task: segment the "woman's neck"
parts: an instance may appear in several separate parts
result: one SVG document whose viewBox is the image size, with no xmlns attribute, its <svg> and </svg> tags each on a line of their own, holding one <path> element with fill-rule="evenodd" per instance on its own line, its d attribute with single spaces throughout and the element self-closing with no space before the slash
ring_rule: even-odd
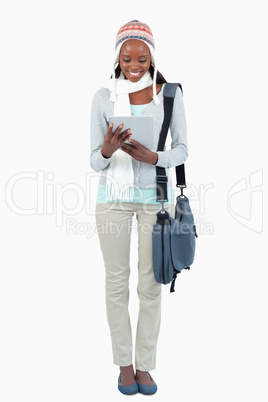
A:
<svg viewBox="0 0 268 402">
<path fill-rule="evenodd" d="M 139 91 L 135 92 L 129 94 L 130 104 L 135 105 L 146 104 L 150 103 L 153 99 L 153 85 L 150 86 Z M 162 84 L 156 84 L 156 91 L 158 95 L 161 90 L 162 86 Z"/>
</svg>

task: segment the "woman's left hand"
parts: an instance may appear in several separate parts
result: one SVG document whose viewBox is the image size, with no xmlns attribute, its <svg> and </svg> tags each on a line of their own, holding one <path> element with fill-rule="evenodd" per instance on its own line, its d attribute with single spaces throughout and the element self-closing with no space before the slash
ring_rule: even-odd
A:
<svg viewBox="0 0 268 402">
<path fill-rule="evenodd" d="M 145 162 L 151 164 L 156 164 L 158 160 L 158 154 L 145 147 L 138 142 L 132 139 L 130 139 L 128 140 L 131 144 L 132 145 L 125 143 L 119 148 L 122 150 L 127 153 L 135 159 L 141 162 Z"/>
</svg>

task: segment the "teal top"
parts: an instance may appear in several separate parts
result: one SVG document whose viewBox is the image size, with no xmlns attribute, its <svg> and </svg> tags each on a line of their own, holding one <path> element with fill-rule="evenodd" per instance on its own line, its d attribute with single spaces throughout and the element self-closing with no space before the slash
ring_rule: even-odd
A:
<svg viewBox="0 0 268 402">
<path fill-rule="evenodd" d="M 131 109 L 131 113 L 136 116 L 138 116 L 142 114 L 145 109 L 147 105 L 147 104 L 132 105 L 132 104 L 130 105 Z"/>
<path fill-rule="evenodd" d="M 134 196 L 132 202 L 137 203 L 142 203 L 160 205 L 160 204 L 156 199 L 156 188 L 134 188 Z M 98 192 L 97 197 L 97 203 L 113 203 L 117 201 L 105 201 L 105 194 L 106 186 L 99 184 Z M 147 106 L 147 104 L 142 104 L 140 105 L 131 105 L 131 113 L 136 116 L 141 115 Z M 168 201 L 164 205 L 169 205 L 174 204 L 174 190 L 172 186 L 168 188 Z"/>
</svg>

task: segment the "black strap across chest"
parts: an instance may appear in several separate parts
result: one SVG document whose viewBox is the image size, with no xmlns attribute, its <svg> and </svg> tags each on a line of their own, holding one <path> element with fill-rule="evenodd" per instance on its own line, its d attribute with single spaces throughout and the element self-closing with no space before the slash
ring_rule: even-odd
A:
<svg viewBox="0 0 268 402">
<path fill-rule="evenodd" d="M 164 94 L 163 92 L 164 100 L 164 118 L 159 138 L 158 144 L 157 151 L 163 151 L 172 115 L 175 94 L 178 86 L 179 86 L 183 94 L 182 85 L 178 83 L 166 83 L 164 89 Z M 165 168 L 156 166 L 156 172 L 157 194 L 157 201 L 161 202 L 168 201 L 167 192 L 167 183 L 168 179 Z M 185 170 L 184 163 L 175 167 L 176 171 L 176 186 L 181 188 L 181 189 L 186 187 Z"/>
</svg>

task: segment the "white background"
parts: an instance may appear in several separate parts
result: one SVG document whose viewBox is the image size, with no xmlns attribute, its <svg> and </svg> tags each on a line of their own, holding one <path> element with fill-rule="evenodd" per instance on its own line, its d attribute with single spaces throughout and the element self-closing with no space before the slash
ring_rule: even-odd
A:
<svg viewBox="0 0 268 402">
<path fill-rule="evenodd" d="M 104 268 L 94 223 L 94 208 L 98 178 L 89 165 L 89 129 L 91 98 L 111 72 L 116 32 L 127 21 L 137 19 L 147 23 L 155 34 L 157 67 L 169 82 L 182 82 L 188 127 L 189 156 L 186 166 L 189 187 L 187 192 L 194 210 L 199 233 L 196 256 L 192 269 L 180 274 L 174 295 L 169 293 L 169 287 L 163 287 L 162 325 L 158 347 L 157 369 L 152 374 L 160 388 L 154 400 L 190 402 L 250 401 L 267 402 L 268 395 L 267 386 L 267 227 L 264 210 L 265 198 L 264 185 L 267 174 L 265 168 L 267 125 L 267 15 L 264 1 L 178 1 L 117 2 L 61 1 L 3 1 L 0 12 L 1 58 L 1 280 L 0 284 L 1 310 L 1 375 L 1 401 L 80 401 L 120 400 L 125 397 L 117 391 L 118 367 L 113 365 L 104 300 Z M 131 308 L 134 337 L 138 304 L 136 292 L 137 239 L 134 231 L 131 258 Z M 90 233 L 82 233 L 87 224 L 92 226 Z M 26 210 L 39 207 L 28 215 Z M 67 222 L 74 230 L 68 233 Z"/>
</svg>

